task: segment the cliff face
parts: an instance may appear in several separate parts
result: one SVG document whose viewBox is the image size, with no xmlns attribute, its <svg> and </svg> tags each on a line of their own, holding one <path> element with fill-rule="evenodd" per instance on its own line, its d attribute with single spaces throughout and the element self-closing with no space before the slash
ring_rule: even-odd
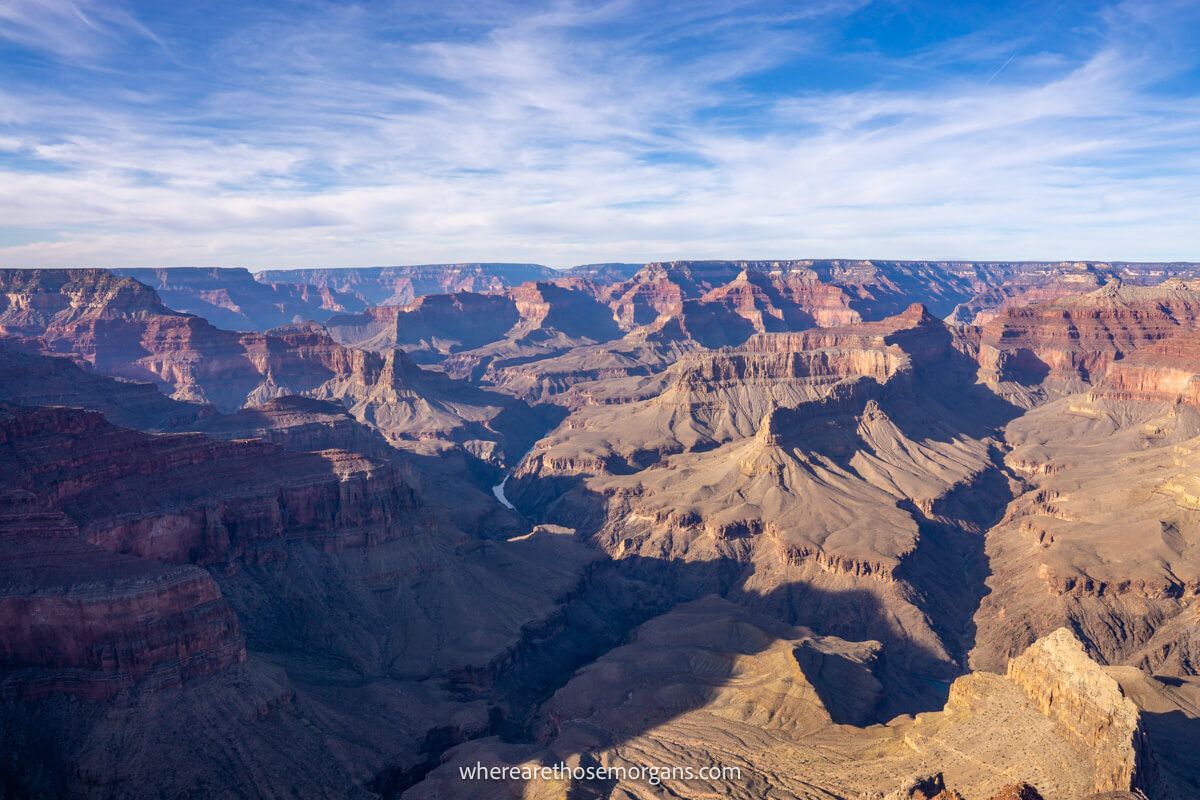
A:
<svg viewBox="0 0 1200 800">
<path fill-rule="evenodd" d="M 1200 338 L 1195 331 L 1187 331 L 1137 350 L 1127 357 L 1111 362 L 1103 378 L 1089 391 L 1089 400 L 1099 403 L 1109 401 L 1145 404 L 1179 404 L 1200 409 Z"/>
<path fill-rule="evenodd" d="M 107 550 L 178 563 L 212 563 L 269 558 L 285 536 L 308 536 L 330 550 L 401 537 L 412 527 L 417 498 L 389 466 L 342 450 L 295 454 L 258 441 L 217 441 L 186 434 L 152 436 L 110 425 L 97 414 L 70 409 L 30 409 L 8 407 L 0 420 L 0 443 L 5 449 L 0 471 L 8 485 L 25 487 L 51 506 L 63 509 L 80 527 L 85 539 Z"/>
<path fill-rule="evenodd" d="M 239 625 L 215 582 L 205 571 L 193 566 L 171 566 L 108 552 L 84 542 L 76 525 L 59 511 L 52 510 L 31 493 L 11 489 L 0 495 L 0 671 L 0 690 L 30 700 L 64 692 L 97 701 L 142 684 L 157 689 L 181 686 L 185 680 L 213 674 L 246 660 L 246 652 Z"/>
<path fill-rule="evenodd" d="M 1200 289 L 1190 283 L 1174 280 L 1152 287 L 1131 286 L 1115 281 L 1096 291 L 1081 296 L 1065 298 L 1046 305 L 1008 308 L 984 325 L 980 353 L 980 378 L 993 382 L 1012 381 L 1025 384 L 1045 383 L 1055 388 L 1072 390 L 1101 379 L 1112 362 L 1151 344 L 1195 328 L 1200 310 Z"/>
<path fill-rule="evenodd" d="M 621 334 L 608 307 L 597 301 L 591 293 L 569 283 L 570 282 L 531 282 L 508 290 L 507 295 L 512 299 L 521 318 L 521 322 L 511 334 L 517 337 L 555 333 L 570 339 L 601 342 L 616 338 Z"/>
<path fill-rule="evenodd" d="M 492 722 L 481 696 L 536 632 L 552 628 L 561 602 L 578 591 L 583 569 L 595 556 L 567 536 L 531 535 L 514 542 L 481 540 L 455 527 L 481 492 L 454 473 L 429 496 L 444 506 L 432 511 L 399 480 L 393 466 L 344 451 L 290 452 L 256 441 L 216 441 L 196 435 L 147 435 L 110 426 L 98 414 L 66 408 L 5 408 L 0 423 L 0 485 L 29 487 L 0 502 L 0 719 L 6 741 L 5 785 L 22 796 L 119 794 L 123 797 L 191 796 L 199 786 L 232 794 L 311 793 L 370 798 L 373 778 L 420 767 L 438 741 L 482 734 Z M 262 409 L 265 426 L 304 429 L 312 420 L 330 417 L 323 404 L 291 398 Z M 166 758 L 175 766 L 165 774 L 154 769 Z M 494 519 L 480 530 L 503 530 Z"/>
<path fill-rule="evenodd" d="M 1023 691 L 1041 712 L 1095 753 L 1095 767 L 1092 791 L 1099 792 L 1137 789 L 1146 785 L 1150 758 L 1145 734 L 1141 726 L 1138 709 L 1124 694 L 1117 682 L 1088 657 L 1077 639 L 1067 629 L 1059 629 L 1031 646 L 1026 652 L 1008 662 L 1007 677 Z"/>
</svg>

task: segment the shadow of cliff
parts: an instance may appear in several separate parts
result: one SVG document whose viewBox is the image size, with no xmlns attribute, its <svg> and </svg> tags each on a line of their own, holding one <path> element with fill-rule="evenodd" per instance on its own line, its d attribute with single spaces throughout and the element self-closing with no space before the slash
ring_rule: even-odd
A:
<svg viewBox="0 0 1200 800">
<path fill-rule="evenodd" d="M 499 736 L 504 742 L 536 744 L 550 722 L 542 713 L 546 703 L 578 673 L 616 647 L 631 643 L 639 626 L 683 604 L 714 594 L 733 600 L 769 631 L 781 622 L 808 628 L 820 635 L 843 637 L 851 641 L 882 640 L 885 645 L 878 659 L 864 666 L 838 655 L 827 655 L 826 675 L 813 675 L 813 687 L 835 723 L 860 724 L 885 721 L 899 714 L 941 708 L 956 668 L 940 655 L 904 638 L 902 630 L 876 595 L 866 590 L 821 588 L 797 581 L 762 594 L 744 587 L 754 573 L 753 566 L 731 559 L 691 562 L 639 557 L 604 559 L 591 565 L 578 590 L 567 599 L 556 618 L 531 628 L 518 647 L 486 676 L 476 674 L 462 681 L 450 680 L 445 688 L 463 699 L 486 700 L 492 711 L 490 727 L 479 735 Z M 604 739 L 596 747 L 614 747 L 708 704 L 734 676 L 715 677 L 708 669 L 680 704 L 677 692 L 668 706 L 638 709 L 623 720 L 619 730 L 604 725 Z M 857 670 L 869 670 L 882 686 L 880 693 L 850 700 L 866 709 L 866 716 L 843 711 L 851 682 L 837 680 Z M 389 770 L 374 784 L 376 789 L 412 787 L 440 762 L 442 754 L 431 751 L 417 771 Z M 767 649 L 773 641 L 744 637 L 728 655 L 754 655 Z M 608 786 L 581 784 L 572 788 L 570 797 L 605 797 Z M 652 671 L 648 670 L 640 688 L 652 688 Z M 401 791 L 383 792 L 385 797 L 399 798 Z"/>
<path fill-rule="evenodd" d="M 1162 713 L 1141 712 L 1141 719 L 1154 759 L 1155 765 L 1163 774 L 1159 776 L 1167 785 L 1168 790 L 1174 790 L 1174 798 L 1200 797 L 1200 752 L 1195 745 L 1200 739 L 1200 717 L 1190 717 L 1181 710 Z"/>
<path fill-rule="evenodd" d="M 992 466 L 970 484 L 958 488 L 939 500 L 932 509 L 933 517 L 927 516 L 909 500 L 900 504 L 917 521 L 919 533 L 916 549 L 897 568 L 896 577 L 916 588 L 913 603 L 926 614 L 932 626 L 958 666 L 966 671 L 970 651 L 974 648 L 977 630 L 975 615 L 990 589 L 986 583 L 991 574 L 990 561 L 985 548 L 985 533 L 1002 518 L 1014 492 L 999 466 Z M 993 465 L 998 464 L 1000 456 L 993 450 Z"/>
<path fill-rule="evenodd" d="M 496 674 L 481 694 L 502 709 L 502 724 L 495 730 L 511 742 L 531 739 L 530 723 L 537 710 L 580 669 L 616 647 L 627 644 L 638 626 L 683 604 L 711 595 L 722 596 L 766 621 L 807 628 L 815 634 L 843 638 L 849 641 L 879 640 L 885 647 L 873 670 L 883 687 L 883 697 L 869 721 L 883 721 L 899 714 L 941 708 L 950 681 L 960 670 L 940 653 L 906 637 L 899 621 L 887 610 L 880 596 L 866 589 L 821 587 L 805 581 L 790 582 L 764 593 L 745 587 L 755 573 L 754 566 L 731 558 L 689 562 L 636 556 L 601 560 L 590 567 L 580 589 L 565 602 L 559 616 L 548 626 L 543 624 L 507 659 L 503 671 Z M 448 686 L 459 694 L 469 695 L 481 686 L 476 675 L 468 683 Z M 677 707 L 650 722 L 655 725 L 692 709 Z M 762 649 L 748 646 L 742 651 L 750 655 Z"/>
<path fill-rule="evenodd" d="M 879 400 L 880 406 L 904 434 L 915 441 L 949 442 L 962 437 L 981 439 L 997 435 L 1005 425 L 1024 413 L 1023 409 L 1000 397 L 985 385 L 977 383 L 978 362 L 955 347 L 951 331 L 944 326 L 899 331 L 886 339 L 887 343 L 898 345 L 912 356 L 913 366 L 912 382 L 885 386 Z"/>
</svg>

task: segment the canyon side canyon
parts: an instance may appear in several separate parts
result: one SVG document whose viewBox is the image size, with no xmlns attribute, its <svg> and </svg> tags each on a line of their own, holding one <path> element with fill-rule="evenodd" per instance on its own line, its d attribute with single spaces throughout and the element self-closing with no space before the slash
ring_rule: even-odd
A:
<svg viewBox="0 0 1200 800">
<path fill-rule="evenodd" d="M 1200 263 L 800 261 L 596 263 L 560 270 L 533 264 L 475 263 L 258 272 L 212 268 L 0 270 L 0 800 L 205 798 L 403 800 L 708 800 L 1190 800 L 1200 791 Z"/>
</svg>

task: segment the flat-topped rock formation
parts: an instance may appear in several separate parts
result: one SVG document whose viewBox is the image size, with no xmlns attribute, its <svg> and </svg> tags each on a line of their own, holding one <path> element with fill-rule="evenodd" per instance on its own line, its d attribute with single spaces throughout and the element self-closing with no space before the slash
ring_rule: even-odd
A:
<svg viewBox="0 0 1200 800">
<path fill-rule="evenodd" d="M 361 310 L 365 304 L 356 297 L 324 286 L 301 284 L 260 282 L 247 270 L 240 268 L 174 268 L 115 269 L 115 274 L 131 277 L 154 289 L 165 305 L 178 311 L 203 317 L 219 328 L 241 331 L 264 331 L 279 326 L 307 320 L 323 321 L 334 314 Z"/>
<path fill-rule="evenodd" d="M 530 280 L 547 280 L 557 277 L 560 273 L 547 267 L 533 264 L 483 263 L 463 263 L 459 264 L 443 264 L 325 269 L 267 270 L 254 275 L 259 281 L 269 284 L 297 284 L 327 288 L 357 297 L 368 306 L 405 305 L 424 295 L 464 292 L 495 293 Z"/>
</svg>

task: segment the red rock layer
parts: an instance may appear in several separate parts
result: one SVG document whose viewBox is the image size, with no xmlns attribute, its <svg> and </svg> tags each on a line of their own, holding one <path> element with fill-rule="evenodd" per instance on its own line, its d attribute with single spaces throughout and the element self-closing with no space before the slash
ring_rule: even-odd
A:
<svg viewBox="0 0 1200 800">
<path fill-rule="evenodd" d="M 368 544 L 402 536 L 415 525 L 416 496 L 388 465 L 341 450 L 294 454 L 260 441 L 219 441 L 192 434 L 148 435 L 110 425 L 98 414 L 70 409 L 7 407 L 0 418 L 0 477 L 6 485 L 26 487 L 51 506 L 62 509 L 80 526 L 86 539 L 106 549 L 176 563 L 221 563 L 243 558 L 258 559 L 277 557 L 272 543 L 286 537 L 305 536 L 331 549 Z"/>
<path fill-rule="evenodd" d="M 246 659 L 244 641 L 235 617 L 209 573 L 192 565 L 171 566 L 106 551 L 82 541 L 75 525 L 63 513 L 49 510 L 30 492 L 12 491 L 0 495 L 0 667 L 7 673 L 0 691 L 29 699 L 60 690 L 93 699 L 107 698 L 136 684 L 157 688 L 176 686 L 191 678 L 215 673 Z"/>
<path fill-rule="evenodd" d="M 1128 357 L 1112 362 L 1103 378 L 1089 393 L 1092 400 L 1110 400 L 1132 402 L 1181 404 L 1200 408 L 1200 335 L 1191 330 L 1139 350 Z"/>
<path fill-rule="evenodd" d="M 1175 280 L 1151 287 L 1128 286 L 1116 281 L 1097 291 L 1082 296 L 1067 298 L 1045 305 L 1006 309 L 984 326 L 980 348 L 981 378 L 992 381 L 1011 380 L 1028 384 L 1049 382 L 1071 387 L 1076 384 L 1099 381 L 1111 363 L 1140 348 L 1185 331 L 1194 330 L 1200 317 L 1200 286 Z"/>
</svg>

